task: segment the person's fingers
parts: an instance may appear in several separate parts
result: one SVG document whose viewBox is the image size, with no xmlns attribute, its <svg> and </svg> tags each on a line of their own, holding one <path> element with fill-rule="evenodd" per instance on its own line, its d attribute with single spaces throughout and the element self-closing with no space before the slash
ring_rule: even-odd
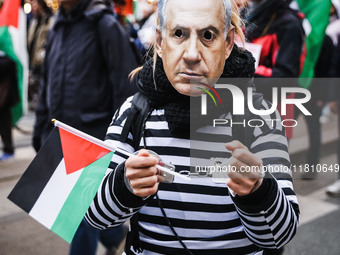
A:
<svg viewBox="0 0 340 255">
<path fill-rule="evenodd" d="M 262 164 L 262 160 L 258 157 L 249 151 L 248 148 L 239 141 L 237 140 L 235 140 L 231 142 L 226 144 L 225 147 L 230 151 L 231 151 L 233 157 L 238 160 L 243 162 L 248 165 L 253 166 L 259 166 Z"/>
<path fill-rule="evenodd" d="M 154 176 L 149 176 L 141 178 L 133 179 L 130 180 L 130 184 L 133 189 L 140 189 L 152 187 L 158 182 L 158 176 L 156 175 L 152 175 Z"/>
<path fill-rule="evenodd" d="M 229 178 L 227 182 L 228 187 L 233 190 L 237 194 L 241 196 L 248 194 L 252 192 L 258 188 L 257 185 L 261 179 L 260 172 L 260 168 L 262 164 L 262 160 L 255 155 L 250 152 L 240 147 L 233 151 L 233 157 L 230 162 L 231 170 L 228 174 Z"/>
<path fill-rule="evenodd" d="M 133 179 L 142 178 L 150 176 L 156 176 L 158 172 L 158 170 L 156 167 L 138 168 L 134 168 L 126 167 L 126 176 L 129 180 Z"/>
<path fill-rule="evenodd" d="M 138 155 L 136 156 L 132 156 L 127 159 L 125 163 L 126 168 L 134 168 L 136 169 L 145 168 L 157 165 L 158 161 L 159 161 L 155 156 L 151 155 L 150 155 L 148 151 L 143 149 L 144 150 L 139 151 Z"/>
<path fill-rule="evenodd" d="M 141 149 L 140 151 L 139 149 L 137 156 L 143 157 L 147 157 L 151 155 L 150 154 L 149 151 L 145 149 Z"/>
<path fill-rule="evenodd" d="M 259 157 L 252 153 L 247 149 L 241 148 L 235 148 L 237 149 L 233 150 L 232 155 L 234 158 L 240 161 L 249 166 L 260 166 L 262 165 L 262 161 Z"/>
<path fill-rule="evenodd" d="M 154 195 L 157 192 L 158 188 L 159 182 L 156 182 L 153 186 L 144 188 L 133 189 L 134 194 L 141 197 L 146 197 Z"/>
<path fill-rule="evenodd" d="M 159 174 L 157 175 L 158 181 L 159 182 L 164 182 L 165 180 L 166 179 L 162 176 L 164 175 Z"/>
<path fill-rule="evenodd" d="M 241 143 L 241 142 L 237 140 L 232 140 L 234 141 L 225 144 L 225 146 L 228 150 L 232 152 L 233 151 L 236 149 L 244 149 L 248 150 L 246 146 Z"/>
<path fill-rule="evenodd" d="M 244 178 L 257 179 L 261 176 L 260 175 L 259 167 L 254 166 L 250 166 L 239 160 L 235 158 L 234 157 L 231 161 L 231 165 L 230 169 L 233 170 L 228 173 L 228 174 L 230 178 Z"/>
<path fill-rule="evenodd" d="M 241 174 L 242 173 L 236 172 L 230 172 L 228 173 L 229 179 L 230 179 L 236 183 L 240 185 L 245 185 L 247 187 L 252 187 L 255 182 L 256 182 L 258 178 L 248 178 Z"/>
<path fill-rule="evenodd" d="M 227 180 L 226 185 L 237 194 L 240 196 L 243 196 L 249 194 L 253 191 L 255 186 L 257 182 L 257 180 L 245 178 L 237 178 L 233 179 L 231 178 Z"/>
</svg>

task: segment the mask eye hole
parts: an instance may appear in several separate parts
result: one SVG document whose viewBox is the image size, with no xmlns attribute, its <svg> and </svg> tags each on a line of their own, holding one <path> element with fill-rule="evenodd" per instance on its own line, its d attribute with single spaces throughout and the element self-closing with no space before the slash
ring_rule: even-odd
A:
<svg viewBox="0 0 340 255">
<path fill-rule="evenodd" d="M 205 31 L 203 35 L 204 39 L 208 41 L 211 41 L 214 37 L 213 33 L 210 31 Z"/>
<path fill-rule="evenodd" d="M 203 35 L 204 40 L 209 41 L 213 40 L 214 38 L 214 34 L 210 31 L 205 31 Z"/>
<path fill-rule="evenodd" d="M 174 34 L 176 36 L 174 37 L 180 38 L 184 35 L 183 34 L 182 30 L 178 29 L 177 29 Z"/>
</svg>

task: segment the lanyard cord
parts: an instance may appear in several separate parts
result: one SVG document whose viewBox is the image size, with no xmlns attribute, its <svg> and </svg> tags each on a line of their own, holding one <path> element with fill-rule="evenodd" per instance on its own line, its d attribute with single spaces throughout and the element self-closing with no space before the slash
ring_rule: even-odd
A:
<svg viewBox="0 0 340 255">
<path fill-rule="evenodd" d="M 146 149 L 147 149 L 146 142 L 145 131 L 146 127 L 146 123 L 149 118 L 151 115 L 153 111 L 153 107 L 152 109 L 151 107 L 145 119 L 143 120 L 141 129 L 142 131 L 141 136 L 143 140 L 143 148 Z"/>
<path fill-rule="evenodd" d="M 167 216 L 159 198 L 158 194 L 156 192 L 156 196 L 158 203 L 158 204 L 164 217 L 167 222 L 168 225 L 176 238 L 182 246 L 188 255 L 193 255 L 193 254 L 187 247 L 178 235 L 171 223 L 168 217 Z"/>
<path fill-rule="evenodd" d="M 156 192 L 156 195 L 155 195 L 157 199 L 159 207 L 168 225 L 176 238 L 182 246 L 188 255 L 193 255 L 193 254 L 187 247 L 178 235 L 167 216 L 159 198 L 158 194 Z M 146 142 L 145 132 L 146 122 L 149 117 L 150 117 L 153 110 L 151 108 L 147 116 L 143 122 L 142 129 L 142 135 L 144 146 L 143 144 L 144 149 L 147 149 Z"/>
</svg>

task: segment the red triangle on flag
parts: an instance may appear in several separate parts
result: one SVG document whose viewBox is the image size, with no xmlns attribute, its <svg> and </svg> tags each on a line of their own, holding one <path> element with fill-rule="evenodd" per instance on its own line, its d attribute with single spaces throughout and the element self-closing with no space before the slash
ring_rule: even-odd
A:
<svg viewBox="0 0 340 255">
<path fill-rule="evenodd" d="M 84 139 L 69 132 L 59 127 L 59 130 L 64 159 L 66 169 L 66 173 L 69 174 L 73 173 L 87 166 L 110 152 L 109 150 L 102 147 Z"/>
<path fill-rule="evenodd" d="M 17 28 L 18 26 L 19 10 L 21 2 L 21 0 L 5 0 L 2 7 L 0 11 L 0 27 L 3 26 L 12 26 Z"/>
</svg>

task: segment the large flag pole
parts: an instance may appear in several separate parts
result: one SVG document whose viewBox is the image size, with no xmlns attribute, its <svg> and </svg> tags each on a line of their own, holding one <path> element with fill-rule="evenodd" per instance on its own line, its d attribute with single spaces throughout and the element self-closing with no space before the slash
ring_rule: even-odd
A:
<svg viewBox="0 0 340 255">
<path fill-rule="evenodd" d="M 73 134 L 93 143 L 104 148 L 114 152 L 116 151 L 120 153 L 129 157 L 136 157 L 136 155 L 130 153 L 120 148 L 114 146 L 94 137 L 87 134 L 70 126 L 55 119 L 52 119 L 52 123 L 57 127 L 61 128 Z M 190 177 L 178 173 L 158 164 L 157 163 L 156 168 L 162 171 L 171 175 L 176 176 L 183 179 L 187 181 L 191 181 Z"/>
</svg>

